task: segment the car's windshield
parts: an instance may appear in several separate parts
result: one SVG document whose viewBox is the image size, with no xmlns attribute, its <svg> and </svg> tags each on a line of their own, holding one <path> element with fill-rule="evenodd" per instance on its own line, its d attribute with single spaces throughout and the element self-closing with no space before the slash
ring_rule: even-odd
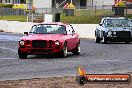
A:
<svg viewBox="0 0 132 88">
<path fill-rule="evenodd" d="M 132 24 L 130 20 L 126 19 L 107 19 L 106 24 L 107 27 L 132 27 Z"/>
<path fill-rule="evenodd" d="M 39 25 L 34 25 L 31 30 L 30 33 L 41 34 L 66 34 L 66 27 L 62 25 L 46 24 L 41 24 Z"/>
</svg>

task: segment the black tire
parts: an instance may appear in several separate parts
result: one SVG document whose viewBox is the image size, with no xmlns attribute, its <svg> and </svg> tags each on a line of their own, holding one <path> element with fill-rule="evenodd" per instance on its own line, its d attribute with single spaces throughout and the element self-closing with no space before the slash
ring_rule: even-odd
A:
<svg viewBox="0 0 132 88">
<path fill-rule="evenodd" d="M 68 54 L 67 48 L 67 44 L 65 43 L 62 50 L 59 55 L 61 55 L 59 56 L 63 58 L 67 57 L 67 52 Z"/>
<path fill-rule="evenodd" d="M 100 43 L 100 41 L 101 41 L 97 35 L 96 36 L 95 41 L 96 43 Z"/>
<path fill-rule="evenodd" d="M 124 42 L 127 44 L 128 44 L 131 42 L 129 41 Z"/>
<path fill-rule="evenodd" d="M 27 56 L 28 54 L 24 52 L 22 52 L 19 50 L 18 49 L 18 54 L 20 59 L 27 59 Z"/>
<path fill-rule="evenodd" d="M 102 42 L 103 40 L 103 44 L 107 44 L 108 42 L 107 38 L 104 36 Z"/>
<path fill-rule="evenodd" d="M 78 76 L 77 75 L 76 80 L 79 85 L 84 85 L 86 82 L 86 78 L 83 76 Z"/>
<path fill-rule="evenodd" d="M 75 55 L 80 55 L 80 43 L 78 44 L 77 45 L 73 52 L 71 52 Z"/>
</svg>

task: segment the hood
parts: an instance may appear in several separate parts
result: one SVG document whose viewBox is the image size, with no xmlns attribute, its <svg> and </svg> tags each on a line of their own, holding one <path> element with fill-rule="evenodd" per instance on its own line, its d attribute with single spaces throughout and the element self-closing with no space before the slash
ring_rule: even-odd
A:
<svg viewBox="0 0 132 88">
<path fill-rule="evenodd" d="M 132 31 L 132 27 L 109 27 L 108 29 L 112 31 Z"/>
<path fill-rule="evenodd" d="M 59 34 L 29 34 L 28 36 L 24 36 L 23 35 L 22 40 L 51 40 L 56 41 L 54 40 L 59 40 L 65 37 L 65 35 Z"/>
</svg>

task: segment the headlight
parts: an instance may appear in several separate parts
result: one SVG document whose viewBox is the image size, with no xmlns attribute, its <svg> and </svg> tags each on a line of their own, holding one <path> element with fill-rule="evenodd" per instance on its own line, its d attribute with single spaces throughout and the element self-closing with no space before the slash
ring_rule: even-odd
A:
<svg viewBox="0 0 132 88">
<path fill-rule="evenodd" d="M 29 45 L 30 43 L 29 39 L 28 41 L 27 39 L 25 42 L 25 45 Z"/>
<path fill-rule="evenodd" d="M 110 31 L 109 30 L 108 35 L 112 35 L 112 32 Z"/>
<path fill-rule="evenodd" d="M 22 40 L 18 43 L 20 43 L 20 45 L 24 45 L 24 41 Z"/>
<path fill-rule="evenodd" d="M 116 32 L 113 32 L 114 35 L 116 35 Z"/>
<path fill-rule="evenodd" d="M 59 41 L 55 41 L 55 45 L 58 45 L 56 46 L 60 45 L 60 42 Z"/>
</svg>

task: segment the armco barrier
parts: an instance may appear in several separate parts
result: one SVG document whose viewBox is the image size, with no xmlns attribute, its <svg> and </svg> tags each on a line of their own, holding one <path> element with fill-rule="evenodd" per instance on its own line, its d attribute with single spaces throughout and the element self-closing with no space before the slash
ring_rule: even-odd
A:
<svg viewBox="0 0 132 88">
<path fill-rule="evenodd" d="M 11 21 L 0 20 L 0 30 L 2 30 L 6 32 L 20 33 L 29 32 L 30 28 L 31 30 L 32 25 L 35 25 L 37 23 L 25 22 Z M 97 25 L 98 24 L 72 24 L 75 30 L 80 36 L 82 38 L 95 38 L 95 29 Z"/>
<path fill-rule="evenodd" d="M 82 38 L 95 38 L 95 32 L 96 26 L 99 24 L 72 24 L 75 30 L 80 36 Z"/>
</svg>

